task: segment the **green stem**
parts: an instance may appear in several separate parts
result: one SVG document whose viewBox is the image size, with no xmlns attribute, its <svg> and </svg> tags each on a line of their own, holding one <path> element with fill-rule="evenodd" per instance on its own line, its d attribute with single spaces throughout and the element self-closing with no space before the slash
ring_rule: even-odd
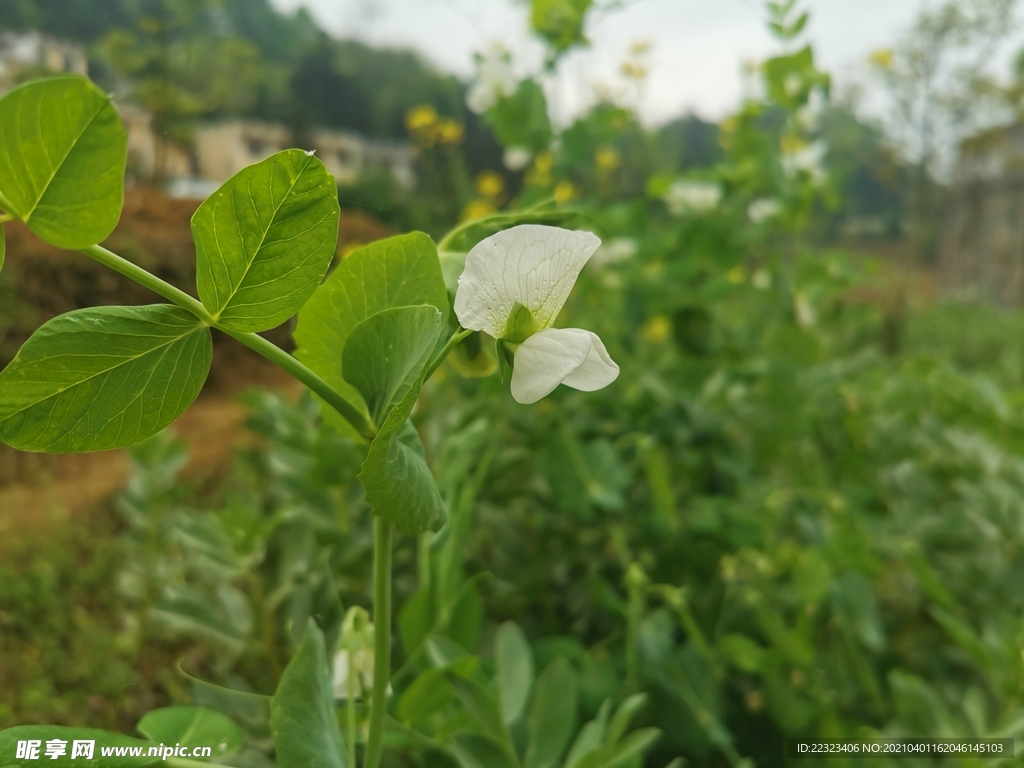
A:
<svg viewBox="0 0 1024 768">
<path fill-rule="evenodd" d="M 423 380 L 427 381 L 455 347 L 463 340 L 473 333 L 473 330 L 466 330 L 459 328 L 450 338 L 446 344 L 435 358 L 430 363 L 427 368 Z"/>
<path fill-rule="evenodd" d="M 9 214 L 0 213 L 0 224 L 15 220 L 14 219 L 14 216 Z"/>
<path fill-rule="evenodd" d="M 348 741 L 347 746 L 350 768 L 356 768 L 356 705 L 355 701 L 356 691 L 356 674 L 353 649 L 349 646 L 346 650 L 347 672 L 347 697 L 346 706 Z M 362 695 L 365 701 L 365 691 Z"/>
<path fill-rule="evenodd" d="M 372 699 L 370 705 L 369 730 L 364 768 L 379 768 L 381 758 L 383 730 L 387 708 L 387 691 L 390 681 L 391 617 L 392 525 L 375 516 L 374 521 L 374 570 L 373 585 L 374 607 L 374 663 Z"/>
<path fill-rule="evenodd" d="M 487 224 L 498 224 L 504 221 L 512 221 L 523 218 L 523 216 L 549 205 L 555 201 L 555 197 L 549 197 L 521 211 L 508 213 L 498 213 L 470 220 L 458 225 L 447 233 L 437 245 L 439 251 L 448 250 L 452 243 L 460 236 L 475 227 Z"/>
<path fill-rule="evenodd" d="M 258 334 L 239 332 L 221 326 L 200 301 L 135 264 L 99 245 L 94 245 L 81 250 L 84 254 L 141 285 L 180 307 L 190 312 L 207 325 L 218 329 L 240 342 L 288 372 L 323 399 L 354 427 L 358 434 L 371 442 L 376 435 L 376 430 L 366 417 L 324 380 L 298 360 Z"/>
</svg>

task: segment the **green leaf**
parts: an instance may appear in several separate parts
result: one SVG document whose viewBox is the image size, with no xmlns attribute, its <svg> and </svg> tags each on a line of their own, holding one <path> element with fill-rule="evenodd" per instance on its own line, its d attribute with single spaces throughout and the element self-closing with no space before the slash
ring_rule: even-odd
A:
<svg viewBox="0 0 1024 768">
<path fill-rule="evenodd" d="M 647 705 L 648 697 L 646 693 L 639 693 L 626 698 L 618 707 L 612 719 L 605 736 L 605 744 L 612 745 L 619 741 L 626 732 L 633 717 Z"/>
<path fill-rule="evenodd" d="M 26 725 L 0 730 L 0 766 L 10 768 L 41 763 L 58 768 L 65 766 L 79 768 L 115 768 L 131 766 L 150 766 L 162 763 L 162 756 L 148 757 L 149 747 L 156 747 L 155 743 L 101 730 L 48 725 Z M 40 742 L 38 758 L 17 759 L 18 741 L 36 741 Z M 95 742 L 93 746 L 93 756 L 90 760 L 82 757 L 71 758 L 75 741 Z M 51 740 L 66 741 L 66 750 L 64 755 L 55 759 L 46 758 L 46 743 Z M 101 752 L 104 747 L 119 748 L 121 755 L 103 757 Z M 132 749 L 138 749 L 137 757 L 130 754 Z"/>
<path fill-rule="evenodd" d="M 491 693 L 474 681 L 448 671 L 447 678 L 463 706 L 485 734 L 503 747 L 507 753 L 514 754 L 511 737 L 502 719 L 499 704 Z"/>
<path fill-rule="evenodd" d="M 123 203 L 127 147 L 127 134 L 109 96 L 83 76 L 63 76 L 30 82 L 11 91 L 0 102 L 0 206 L 25 223 L 38 236 L 59 248 L 80 249 L 104 241 L 117 225 Z"/>
<path fill-rule="evenodd" d="M 406 655 L 410 656 L 417 651 L 430 632 L 434 625 L 434 620 L 431 596 L 431 591 L 428 584 L 417 589 L 401 609 L 398 619 L 399 632 Z"/>
<path fill-rule="evenodd" d="M 358 476 L 365 490 L 366 498 L 374 513 L 406 534 L 415 535 L 429 529 L 437 532 L 447 520 L 447 511 L 426 461 L 424 448 L 414 427 L 403 418 L 411 411 L 416 395 L 411 394 L 393 412 L 371 445 L 366 459 Z"/>
<path fill-rule="evenodd" d="M 208 374 L 212 355 L 212 343 L 209 329 L 184 310 L 167 304 L 137 307 L 106 307 L 73 311 L 48 321 L 31 336 L 11 363 L 0 374 L 0 439 L 21 450 L 61 453 L 105 450 L 131 445 L 152 436 L 177 419 L 197 397 Z"/>
<path fill-rule="evenodd" d="M 458 281 L 465 268 L 467 253 L 456 251 L 439 251 L 438 254 L 443 277 L 448 293 L 453 296 L 456 294 L 458 287 Z"/>
<path fill-rule="evenodd" d="M 413 233 L 373 243 L 348 256 L 316 291 L 300 311 L 294 336 L 297 346 L 296 356 L 351 402 L 358 405 L 362 399 L 357 389 L 344 376 L 343 355 L 349 337 L 357 326 L 371 316 L 387 309 L 421 305 L 432 305 L 447 319 L 449 301 L 436 249 L 430 238 L 421 233 Z M 323 410 L 326 420 L 345 435 L 355 435 L 348 423 L 328 408 Z"/>
<path fill-rule="evenodd" d="M 180 743 L 191 746 L 211 746 L 214 757 L 235 753 L 243 746 L 244 734 L 241 728 L 227 716 L 219 712 L 199 706 L 173 706 L 150 711 L 141 719 L 137 726 L 138 731 L 153 741 L 171 745 Z"/>
<path fill-rule="evenodd" d="M 410 725 L 421 722 L 450 705 L 454 700 L 454 693 L 446 677 L 446 670 L 431 668 L 417 677 L 401 696 L 397 710 L 399 718 Z"/>
<path fill-rule="evenodd" d="M 524 765 L 528 768 L 550 768 L 555 765 L 568 746 L 575 729 L 577 709 L 577 680 L 575 672 L 570 663 L 563 657 L 558 657 L 548 665 L 538 678 L 533 702 L 528 719 L 529 744 Z"/>
<path fill-rule="evenodd" d="M 203 638 L 236 653 L 242 653 L 253 628 L 252 611 L 244 596 L 229 584 L 222 584 L 215 599 L 193 585 L 170 585 L 166 587 L 164 599 L 152 608 L 152 617 L 170 631 Z"/>
<path fill-rule="evenodd" d="M 449 638 L 439 635 L 430 635 L 425 642 L 427 657 L 435 667 L 448 667 L 463 659 L 471 658 L 466 650 L 457 643 Z"/>
<path fill-rule="evenodd" d="M 312 619 L 310 619 L 304 641 L 284 672 L 271 704 L 271 729 L 279 768 L 346 768 L 346 754 L 335 708 L 323 635 Z"/>
<path fill-rule="evenodd" d="M 531 24 L 535 32 L 547 40 L 557 53 L 562 53 L 571 46 L 588 43 L 583 33 L 586 14 L 594 0 L 532 0 Z"/>
<path fill-rule="evenodd" d="M 584 759 L 596 751 L 602 745 L 610 711 L 611 699 L 606 699 L 603 703 L 596 718 L 586 723 L 580 731 L 570 749 L 565 762 L 566 768 L 579 768 Z"/>
<path fill-rule="evenodd" d="M 427 365 L 443 329 L 442 315 L 432 305 L 389 309 L 372 316 L 354 329 L 348 341 L 343 358 L 347 378 L 369 405 L 372 419 L 377 423 L 384 419 L 377 436 L 373 441 L 359 476 L 373 511 L 405 533 L 416 534 L 428 529 L 439 530 L 446 518 L 446 510 L 426 461 L 424 449 L 414 428 L 407 421 L 417 397 Z"/>
<path fill-rule="evenodd" d="M 197 254 L 197 288 L 204 305 L 224 327 L 241 332 L 260 332 L 282 324 L 298 311 L 322 281 L 336 250 L 340 212 L 336 185 L 323 163 L 309 153 L 295 149 L 281 152 L 236 174 L 198 208 L 191 223 Z"/>
<path fill-rule="evenodd" d="M 534 678 L 534 669 L 531 649 L 525 636 L 521 629 L 516 623 L 509 621 L 501 625 L 496 635 L 495 646 L 498 685 L 500 694 L 503 720 L 508 724 L 519 718 L 528 701 Z"/>
<path fill-rule="evenodd" d="M 518 768 L 518 764 L 501 745 L 490 738 L 481 734 L 469 733 L 457 733 L 452 740 L 451 750 L 459 764 L 460 768 Z"/>
<path fill-rule="evenodd" d="M 610 754 L 599 763 L 604 768 L 624 768 L 633 764 L 635 760 L 653 746 L 661 736 L 661 731 L 657 728 L 643 728 L 632 732 L 610 749 Z"/>
<path fill-rule="evenodd" d="M 231 717 L 234 721 L 242 723 L 246 730 L 261 737 L 269 735 L 269 726 L 271 697 L 244 690 L 223 687 L 193 676 L 183 669 L 180 660 L 177 665 L 177 672 L 191 684 L 193 699 L 202 706 L 215 709 Z"/>
<path fill-rule="evenodd" d="M 416 534 L 428 529 L 439 530 L 446 518 L 446 510 L 426 461 L 424 449 L 414 428 L 407 421 L 421 386 L 426 368 L 444 328 L 442 315 L 435 307 L 423 305 L 390 309 L 373 315 L 354 329 L 348 340 L 343 357 L 346 378 L 361 394 L 375 424 L 383 423 L 371 445 L 359 476 L 366 492 L 366 498 L 375 514 L 393 524 L 403 533 Z"/>
<path fill-rule="evenodd" d="M 343 368 L 346 380 L 357 389 L 368 407 L 371 419 L 375 425 L 382 424 L 394 406 L 411 394 L 418 392 L 421 375 L 430 360 L 444 327 L 441 313 L 434 306 L 423 305 L 388 309 L 371 316 L 356 327 L 348 339 L 343 355 Z"/>
</svg>

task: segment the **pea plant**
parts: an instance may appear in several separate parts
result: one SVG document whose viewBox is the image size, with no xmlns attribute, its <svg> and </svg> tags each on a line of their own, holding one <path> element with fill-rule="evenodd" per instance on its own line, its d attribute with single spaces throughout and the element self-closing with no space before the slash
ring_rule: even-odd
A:
<svg viewBox="0 0 1024 768">
<path fill-rule="evenodd" d="M 312 619 L 269 704 L 271 733 L 278 766 L 347 766 L 355 763 L 352 727 L 347 747 L 341 731 L 327 658 L 340 649 L 353 661 L 342 682 L 351 703 L 357 671 L 369 690 L 369 712 L 363 766 L 378 768 L 381 760 L 391 678 L 392 550 L 395 532 L 413 536 L 442 529 L 448 514 L 410 417 L 423 384 L 459 344 L 478 331 L 492 338 L 502 373 L 511 368 L 511 393 L 519 403 L 535 403 L 561 384 L 593 392 L 613 382 L 619 371 L 599 338 L 590 331 L 552 327 L 580 272 L 601 241 L 590 233 L 526 223 L 534 214 L 499 216 L 493 224 L 514 225 L 479 242 L 466 254 L 445 250 L 447 272 L 465 265 L 454 287 L 430 238 L 415 232 L 371 244 L 347 258 L 324 280 L 336 252 L 340 209 L 334 180 L 312 152 L 283 151 L 235 175 L 200 207 L 191 221 L 197 256 L 197 299 L 100 245 L 116 227 L 123 204 L 127 135 L 109 96 L 83 77 L 63 76 L 24 84 L 0 99 L 0 207 L 3 221 L 19 221 L 45 242 L 83 254 L 148 288 L 170 303 L 81 309 L 51 319 L 35 332 L 0 376 L 0 440 L 20 450 L 59 453 L 109 450 L 138 444 L 173 423 L 198 396 L 210 369 L 214 327 L 298 378 L 323 403 L 326 422 L 367 446 L 359 477 L 374 516 L 373 624 L 351 612 L 338 648 L 327 648 L 324 630 Z M 216 745 L 214 757 L 230 754 L 241 746 L 241 731 L 229 718 L 196 706 L 151 711 L 138 726 L 144 740 L 111 733 L 54 726 L 23 726 L 0 732 L 0 766 L 20 765 L 36 744 L 57 764 L 121 765 L 109 749 L 140 747 L 150 763 L 185 766 L 196 760 L 166 750 L 183 742 Z M 531 739 L 522 759 L 495 706 L 519 713 L 523 701 L 495 703 L 460 678 L 452 685 L 494 735 L 462 739 L 463 764 L 497 765 L 487 754 L 500 754 L 503 765 L 555 765 L 572 732 L 564 728 L 555 741 Z M 610 726 L 594 725 L 570 762 L 583 765 L 628 764 L 637 750 L 615 752 L 628 718 L 621 714 Z M 294 357 L 258 335 L 298 314 Z M 96 754 L 76 753 L 78 741 L 93 741 Z M 548 716 L 540 711 L 532 730 L 544 733 Z M 521 699 L 526 679 L 509 681 Z M 463 227 L 441 243 L 462 242 Z M 549 685 L 559 690 L 557 667 Z"/>
</svg>

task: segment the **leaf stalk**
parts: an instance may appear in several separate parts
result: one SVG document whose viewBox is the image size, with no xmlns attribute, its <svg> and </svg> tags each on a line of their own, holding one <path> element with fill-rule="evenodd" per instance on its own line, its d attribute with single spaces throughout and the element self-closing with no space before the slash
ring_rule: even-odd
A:
<svg viewBox="0 0 1024 768">
<path fill-rule="evenodd" d="M 297 359 L 258 334 L 234 331 L 219 324 L 200 301 L 135 264 L 100 245 L 93 245 L 80 251 L 87 256 L 132 280 L 194 315 L 202 322 L 225 333 L 285 370 L 318 395 L 351 424 L 358 434 L 368 441 L 373 441 L 377 431 L 366 416 L 359 411 L 323 379 Z"/>
</svg>

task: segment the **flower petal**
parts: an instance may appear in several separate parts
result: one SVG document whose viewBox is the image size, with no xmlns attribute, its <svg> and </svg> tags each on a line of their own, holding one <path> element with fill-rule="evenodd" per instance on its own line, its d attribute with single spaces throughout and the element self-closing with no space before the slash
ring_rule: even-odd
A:
<svg viewBox="0 0 1024 768">
<path fill-rule="evenodd" d="M 590 355 L 593 345 L 589 332 L 577 329 L 548 329 L 530 336 L 515 352 L 513 373 L 511 381 L 511 393 L 516 401 L 523 404 L 531 404 L 546 396 L 568 377 L 585 363 Z"/>
<path fill-rule="evenodd" d="M 454 304 L 455 312 L 463 328 L 483 331 L 496 338 L 502 338 L 514 309 L 519 305 L 530 311 L 537 329 L 550 327 L 564 304 L 582 268 L 600 245 L 600 239 L 591 233 L 539 225 L 520 225 L 498 233 L 478 243 L 467 255 L 465 269 L 460 277 Z"/>
<path fill-rule="evenodd" d="M 582 364 L 563 379 L 562 383 L 578 390 L 589 392 L 604 388 L 616 380 L 620 371 L 619 366 L 612 360 L 600 338 L 592 332 L 586 331 L 580 331 L 589 335 L 591 343 L 591 349 L 586 359 Z"/>
</svg>

